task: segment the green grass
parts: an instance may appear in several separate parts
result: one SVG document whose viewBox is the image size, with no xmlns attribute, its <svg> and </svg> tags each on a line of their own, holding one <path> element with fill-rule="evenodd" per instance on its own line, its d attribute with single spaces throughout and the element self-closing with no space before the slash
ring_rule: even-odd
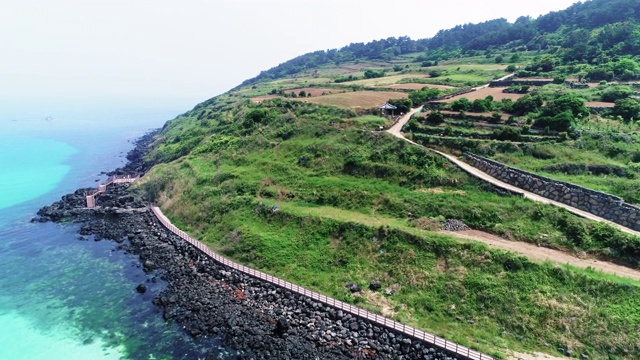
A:
<svg viewBox="0 0 640 360">
<path fill-rule="evenodd" d="M 362 126 L 368 128 L 375 128 L 379 126 L 386 126 L 391 124 L 390 120 L 386 118 L 374 115 L 366 115 L 360 116 L 349 120 L 349 124 L 350 123 L 356 126 Z"/>
<path fill-rule="evenodd" d="M 502 196 L 424 148 L 412 146 L 388 134 L 368 130 L 386 123 L 386 119 L 347 110 L 279 98 L 252 105 L 246 98 L 273 88 L 299 83 L 300 79 L 282 79 L 211 99 L 166 125 L 148 159 L 158 163 L 143 179 L 140 186 L 178 225 L 228 257 L 345 301 L 356 302 L 376 312 L 391 311 L 394 318 L 491 354 L 506 349 L 547 351 L 564 346 L 600 358 L 610 349 L 636 356 L 640 353 L 635 335 L 640 322 L 636 313 L 640 306 L 638 283 L 591 271 L 538 263 L 474 242 L 457 240 L 412 226 L 414 218 L 436 223 L 448 218 L 460 219 L 473 228 L 524 241 L 609 256 L 622 261 L 633 261 L 638 239 L 621 235 L 617 230 L 573 216 L 563 210 L 513 196 Z M 607 160 L 606 148 L 585 138 L 581 151 L 553 144 L 539 144 L 541 152 L 552 152 L 556 160 Z M 355 298 L 343 288 L 346 281 L 354 281 L 365 287 L 372 278 L 399 289 L 394 297 Z M 547 163 L 491 144 L 479 143 L 497 158 L 539 167 Z M 454 81 L 464 83 L 488 79 L 495 66 L 487 64 L 473 69 L 461 68 Z M 634 145 L 611 138 L 609 143 L 622 148 L 622 155 Z M 615 158 L 617 164 L 626 164 L 625 154 Z"/>
<path fill-rule="evenodd" d="M 544 343 L 550 343 L 557 347 L 569 346 L 576 351 L 598 354 L 610 346 L 618 348 L 633 346 L 635 339 L 632 332 L 640 320 L 624 314 L 640 305 L 636 296 L 637 288 L 627 282 L 582 270 L 568 269 L 548 263 L 536 264 L 519 257 L 475 243 L 460 243 L 440 235 L 416 236 L 388 225 L 364 225 L 350 219 L 350 214 L 332 210 L 330 216 L 346 220 L 327 219 L 305 214 L 308 210 L 282 205 L 282 210 L 273 213 L 271 205 L 261 207 L 255 200 L 251 205 L 223 215 L 201 235 L 215 250 L 244 263 L 345 301 L 359 302 L 344 289 L 346 281 L 355 281 L 365 288 L 369 280 L 376 279 L 386 287 L 393 286 L 400 290 L 387 301 L 364 303 L 371 310 L 382 312 L 381 305 L 394 313 L 393 318 L 430 331 L 482 351 L 491 352 L 498 348 L 510 348 L 520 350 L 545 350 Z M 615 343 L 604 340 L 611 331 L 617 333 Z M 310 211 L 324 216 L 326 207 Z M 602 323 L 603 319 L 620 319 L 614 323 Z M 578 342 L 573 332 L 585 335 Z M 581 321 L 570 321 L 578 315 Z"/>
</svg>

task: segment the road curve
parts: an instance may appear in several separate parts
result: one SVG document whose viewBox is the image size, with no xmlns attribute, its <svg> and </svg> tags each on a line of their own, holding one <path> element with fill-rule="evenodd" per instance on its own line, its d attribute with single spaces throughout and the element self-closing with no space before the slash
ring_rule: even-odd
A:
<svg viewBox="0 0 640 360">
<path fill-rule="evenodd" d="M 572 213 L 585 218 L 596 221 L 606 223 L 619 229 L 622 231 L 633 235 L 640 236 L 640 232 L 628 228 L 590 213 L 556 201 L 551 200 L 530 192 L 524 190 L 499 180 L 484 172 L 466 163 L 452 155 L 441 152 L 433 149 L 426 148 L 446 158 L 464 171 L 473 176 L 506 190 L 521 194 L 525 197 L 535 201 L 560 207 L 565 209 Z M 422 109 L 422 107 L 412 109 L 412 110 L 404 116 L 391 128 L 386 131 L 391 134 L 417 146 L 423 146 L 404 137 L 401 133 L 402 128 L 414 113 Z"/>
</svg>

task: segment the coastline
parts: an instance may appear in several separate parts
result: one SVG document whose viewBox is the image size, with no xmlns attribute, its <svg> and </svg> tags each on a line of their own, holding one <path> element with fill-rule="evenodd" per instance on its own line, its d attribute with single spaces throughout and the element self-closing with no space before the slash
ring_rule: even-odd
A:
<svg viewBox="0 0 640 360">
<path fill-rule="evenodd" d="M 336 358 L 453 359 L 454 357 L 429 345 L 324 305 L 305 297 L 241 273 L 217 263 L 163 227 L 147 208 L 147 204 L 139 192 L 130 192 L 128 184 L 111 185 L 97 200 L 98 209 L 85 209 L 84 188 L 64 196 L 57 202 L 40 210 L 35 221 L 71 221 L 81 224 L 80 234 L 117 241 L 119 250 L 139 255 L 140 265 L 148 275 L 147 281 L 153 282 L 158 276 L 168 283 L 168 287 L 153 299 L 153 303 L 163 309 L 164 320 L 176 322 L 182 326 L 185 332 L 194 337 L 219 337 L 224 345 L 237 350 L 236 358 L 265 358 L 294 359 Z M 155 133 L 149 133 L 136 142 L 136 146 L 127 156 L 129 163 L 122 168 L 111 171 L 108 175 L 141 174 L 151 167 L 141 161 Z M 142 283 L 131 291 L 146 292 L 146 285 Z M 208 358 L 217 358 L 217 354 L 209 354 Z"/>
</svg>

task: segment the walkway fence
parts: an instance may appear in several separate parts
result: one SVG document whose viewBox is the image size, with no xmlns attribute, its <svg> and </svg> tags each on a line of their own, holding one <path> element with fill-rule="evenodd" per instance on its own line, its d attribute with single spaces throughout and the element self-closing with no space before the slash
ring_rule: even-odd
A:
<svg viewBox="0 0 640 360">
<path fill-rule="evenodd" d="M 93 191 L 86 194 L 86 200 L 87 208 L 95 208 L 96 204 L 96 197 L 100 194 L 106 191 L 107 186 L 113 184 L 130 183 L 134 182 L 139 179 L 140 176 L 132 177 L 129 175 L 124 175 L 122 176 L 112 176 L 108 178 L 106 182 L 98 185 L 97 189 Z"/>
<path fill-rule="evenodd" d="M 226 258 L 221 256 L 210 250 L 207 246 L 191 237 L 186 233 L 175 226 L 169 220 L 158 207 L 152 206 L 151 210 L 163 226 L 173 233 L 189 243 L 217 262 L 243 273 L 286 289 L 293 292 L 357 316 L 373 323 L 399 332 L 405 335 L 422 341 L 455 354 L 458 358 L 476 360 L 496 360 L 492 357 L 445 339 L 404 324 L 395 321 L 382 316 L 307 289 L 267 274 L 233 262 Z"/>
</svg>

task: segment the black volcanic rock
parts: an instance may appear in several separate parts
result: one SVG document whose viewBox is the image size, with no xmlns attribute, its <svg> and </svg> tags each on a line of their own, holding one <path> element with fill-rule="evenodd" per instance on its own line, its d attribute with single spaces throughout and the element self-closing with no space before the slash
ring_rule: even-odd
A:
<svg viewBox="0 0 640 360">
<path fill-rule="evenodd" d="M 351 358 L 370 359 L 454 359 L 450 353 L 432 350 L 431 346 L 365 320 L 229 268 L 214 261 L 176 235 L 166 230 L 146 207 L 141 194 L 130 190 L 128 184 L 115 184 L 107 187 L 107 192 L 97 197 L 97 209 L 86 209 L 85 192 L 89 189 L 80 189 L 49 206 L 42 207 L 34 221 L 70 221 L 79 223 L 82 236 L 93 236 L 94 240 L 109 239 L 118 243 L 116 249 L 138 255 L 142 266 L 150 279 L 161 278 L 168 283 L 165 289 L 153 297 L 152 302 L 163 309 L 163 318 L 180 324 L 184 331 L 194 337 L 207 336 L 219 336 L 224 345 L 240 351 L 239 359 L 347 359 Z M 134 290 L 141 294 L 147 291 L 146 285 L 140 283 Z M 352 282 L 349 290 L 360 291 L 361 287 Z M 129 169 L 144 169 L 144 165 L 137 164 Z M 134 151 L 132 158 L 141 159 L 141 155 Z M 216 354 L 202 354 L 211 359 Z"/>
</svg>

